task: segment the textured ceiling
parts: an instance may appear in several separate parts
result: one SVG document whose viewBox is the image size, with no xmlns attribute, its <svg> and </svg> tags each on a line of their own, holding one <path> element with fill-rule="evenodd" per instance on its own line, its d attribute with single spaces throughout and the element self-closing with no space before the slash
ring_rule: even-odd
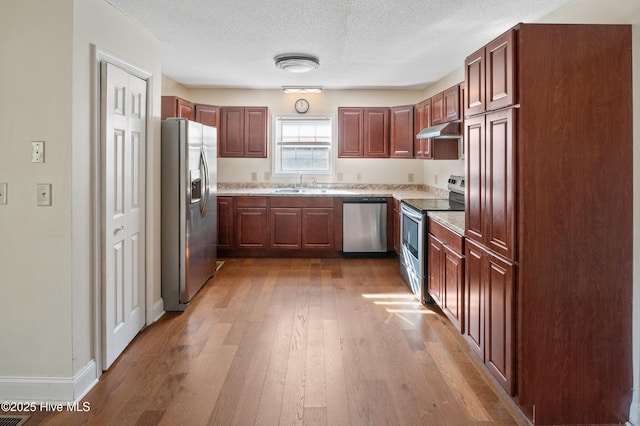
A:
<svg viewBox="0 0 640 426">
<path fill-rule="evenodd" d="M 340 89 L 351 88 L 423 88 L 461 67 L 465 57 L 493 38 L 519 22 L 536 22 L 570 0 L 259 0 L 106 0 L 145 28 L 161 41 L 163 49 L 163 74 L 189 87 L 270 88 L 301 85 Z M 306 53 L 320 58 L 319 70 L 304 74 L 285 73 L 274 66 L 274 57 L 286 53 Z"/>
</svg>

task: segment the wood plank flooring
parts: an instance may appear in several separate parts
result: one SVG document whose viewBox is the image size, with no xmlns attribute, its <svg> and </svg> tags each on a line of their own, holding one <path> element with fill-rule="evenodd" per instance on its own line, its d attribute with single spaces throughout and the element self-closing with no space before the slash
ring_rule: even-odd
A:
<svg viewBox="0 0 640 426">
<path fill-rule="evenodd" d="M 158 322 L 144 329 L 83 400 L 90 402 L 90 411 L 82 413 L 35 413 L 26 425 L 305 425 L 514 425 L 527 423 L 499 387 L 488 378 L 456 330 L 437 308 L 420 305 L 399 275 L 398 259 L 229 259 L 183 313 L 166 313 Z"/>
</svg>

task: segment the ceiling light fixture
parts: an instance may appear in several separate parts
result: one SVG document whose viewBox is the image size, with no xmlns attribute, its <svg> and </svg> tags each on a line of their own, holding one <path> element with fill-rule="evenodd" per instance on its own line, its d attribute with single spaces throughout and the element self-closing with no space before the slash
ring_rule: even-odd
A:
<svg viewBox="0 0 640 426">
<path fill-rule="evenodd" d="M 293 73 L 302 73 L 312 71 L 319 67 L 319 62 L 318 58 L 309 55 L 299 54 L 285 54 L 274 57 L 276 67 L 285 71 Z"/>
<path fill-rule="evenodd" d="M 319 87 L 298 87 L 284 86 L 283 89 L 284 93 L 321 93 L 323 88 Z"/>
</svg>

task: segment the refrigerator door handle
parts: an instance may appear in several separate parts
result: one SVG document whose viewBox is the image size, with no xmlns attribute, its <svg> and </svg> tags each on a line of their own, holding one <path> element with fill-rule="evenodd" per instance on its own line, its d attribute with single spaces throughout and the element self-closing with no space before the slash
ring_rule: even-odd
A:
<svg viewBox="0 0 640 426">
<path fill-rule="evenodd" d="M 203 175 L 204 193 L 201 202 L 200 208 L 202 217 L 204 216 L 208 207 L 208 201 L 210 193 L 209 184 L 210 186 L 209 170 L 204 150 L 202 148 L 200 157 L 202 173 Z"/>
</svg>

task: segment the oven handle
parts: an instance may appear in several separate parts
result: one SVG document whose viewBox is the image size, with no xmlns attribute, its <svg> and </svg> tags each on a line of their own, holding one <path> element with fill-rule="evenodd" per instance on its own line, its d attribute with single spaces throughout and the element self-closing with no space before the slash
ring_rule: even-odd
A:
<svg viewBox="0 0 640 426">
<path fill-rule="evenodd" d="M 424 219 L 423 218 L 422 214 L 417 213 L 412 210 L 411 210 L 403 205 L 401 205 L 401 210 L 402 214 L 406 215 L 410 218 L 416 221 L 421 221 Z"/>
</svg>

